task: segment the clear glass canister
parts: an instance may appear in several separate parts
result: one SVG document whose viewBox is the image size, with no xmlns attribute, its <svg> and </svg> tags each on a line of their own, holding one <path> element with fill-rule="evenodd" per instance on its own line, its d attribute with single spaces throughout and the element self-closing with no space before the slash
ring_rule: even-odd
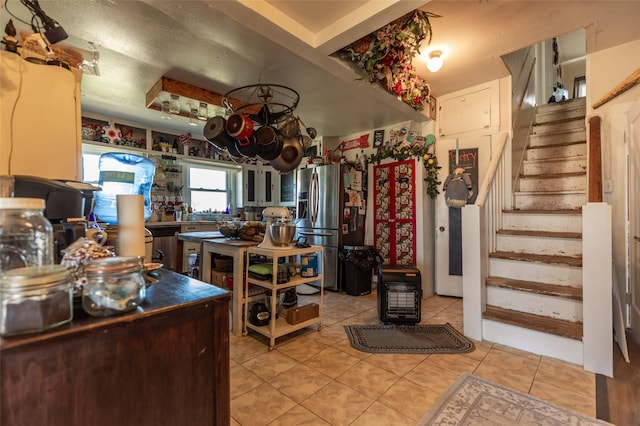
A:
<svg viewBox="0 0 640 426">
<path fill-rule="evenodd" d="M 108 316 L 130 311 L 135 309 L 144 301 L 146 294 L 146 287 L 143 272 L 143 257 L 110 257 L 91 260 L 84 268 L 86 282 L 83 287 L 82 296 L 82 306 L 87 313 L 94 316 Z"/>
<path fill-rule="evenodd" d="M 45 200 L 37 198 L 8 198 L 0 198 L 0 273 L 16 268 L 52 264 L 54 263 L 54 252 L 53 229 L 51 224 L 44 215 Z"/>
<path fill-rule="evenodd" d="M 1 297 L 0 314 L 0 334 L 4 336 L 32 332 L 38 332 L 70 322 L 73 317 L 73 308 L 72 295 L 73 281 L 69 270 L 65 266 L 57 265 L 44 265 L 18 268 L 7 271 L 0 276 L 0 293 Z"/>
</svg>

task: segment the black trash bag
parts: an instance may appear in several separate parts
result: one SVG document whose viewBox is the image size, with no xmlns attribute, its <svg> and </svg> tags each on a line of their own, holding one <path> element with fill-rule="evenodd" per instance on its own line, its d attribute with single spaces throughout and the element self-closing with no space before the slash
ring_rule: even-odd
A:
<svg viewBox="0 0 640 426">
<path fill-rule="evenodd" d="M 363 250 L 344 250 L 342 254 L 344 261 L 353 264 L 357 268 L 361 270 L 370 270 L 374 267 L 382 263 L 382 258 L 375 249 L 371 248 Z"/>
</svg>

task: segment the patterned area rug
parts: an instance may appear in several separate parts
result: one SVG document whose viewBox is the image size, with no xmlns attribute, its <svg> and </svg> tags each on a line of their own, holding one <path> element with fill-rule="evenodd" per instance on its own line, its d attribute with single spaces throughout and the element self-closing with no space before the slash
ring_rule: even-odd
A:
<svg viewBox="0 0 640 426">
<path fill-rule="evenodd" d="M 552 404 L 543 400 L 485 380 L 469 373 L 463 373 L 423 416 L 419 422 L 418 426 L 434 425 L 485 426 L 516 425 L 565 426 L 610 425 L 609 423 L 582 415 Z"/>
<path fill-rule="evenodd" d="M 416 354 L 431 354 L 436 353 L 440 354 L 463 353 L 471 352 L 476 349 L 474 343 L 458 332 L 449 324 L 449 323 L 442 325 L 350 325 L 344 326 L 352 347 L 364 352 L 377 353 Z"/>
</svg>

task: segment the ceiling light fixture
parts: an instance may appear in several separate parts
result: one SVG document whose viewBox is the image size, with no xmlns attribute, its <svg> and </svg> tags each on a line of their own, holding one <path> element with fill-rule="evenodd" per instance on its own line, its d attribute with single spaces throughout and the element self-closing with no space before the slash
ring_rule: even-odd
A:
<svg viewBox="0 0 640 426">
<path fill-rule="evenodd" d="M 430 71 L 435 73 L 436 72 L 441 68 L 443 64 L 443 60 L 441 56 L 442 55 L 442 51 L 438 50 L 433 50 L 435 51 L 430 52 L 428 56 L 427 63 L 427 67 Z"/>
</svg>

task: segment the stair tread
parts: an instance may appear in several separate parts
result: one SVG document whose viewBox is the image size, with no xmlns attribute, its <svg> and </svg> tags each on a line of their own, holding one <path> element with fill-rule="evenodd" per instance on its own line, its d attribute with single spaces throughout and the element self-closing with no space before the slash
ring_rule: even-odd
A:
<svg viewBox="0 0 640 426">
<path fill-rule="evenodd" d="M 519 195 L 558 195 L 579 194 L 584 194 L 587 192 L 584 190 L 558 190 L 554 191 L 550 190 L 546 190 L 542 191 L 514 191 L 514 194 Z"/>
<path fill-rule="evenodd" d="M 538 209 L 503 209 L 503 213 L 529 214 L 558 214 L 577 215 L 581 215 L 581 208 L 576 209 L 556 209 L 552 210 Z"/>
<path fill-rule="evenodd" d="M 496 251 L 489 254 L 489 258 L 494 258 L 510 260 L 533 262 L 551 264 L 564 264 L 576 267 L 582 267 L 582 256 L 546 255 L 527 253 Z"/>
<path fill-rule="evenodd" d="M 583 324 L 580 322 L 573 322 L 511 310 L 493 306 L 487 305 L 485 312 L 483 314 L 483 318 L 543 332 L 576 340 L 582 340 L 583 332 Z"/>
<path fill-rule="evenodd" d="M 575 155 L 573 156 L 553 157 L 549 158 L 533 159 L 529 159 L 523 160 L 523 163 L 532 163 L 530 164 L 539 163 L 562 162 L 567 161 L 574 161 L 587 160 L 587 155 Z"/>
<path fill-rule="evenodd" d="M 580 140 L 576 141 L 563 141 L 559 142 L 547 143 L 539 145 L 529 145 L 527 149 L 537 149 L 554 148 L 573 145 L 586 144 L 586 140 Z M 545 135 L 549 135 L 559 133 L 564 133 L 562 132 L 555 132 L 553 133 L 545 133 Z"/>
<path fill-rule="evenodd" d="M 582 288 L 579 286 L 571 286 L 545 283 L 499 277 L 489 276 L 485 281 L 487 285 L 492 286 L 530 292 L 534 293 L 561 297 L 569 299 L 582 301 Z"/>
<path fill-rule="evenodd" d="M 511 235 L 517 235 L 535 237 L 565 238 L 572 239 L 582 239 L 582 233 L 578 232 L 572 232 L 550 231 L 527 230 L 513 229 L 503 229 L 496 231 L 498 234 Z"/>
<path fill-rule="evenodd" d="M 576 172 L 570 172 L 552 173 L 530 174 L 520 174 L 520 179 L 540 179 L 563 178 L 583 176 L 586 176 L 586 171 L 580 171 Z"/>
</svg>

